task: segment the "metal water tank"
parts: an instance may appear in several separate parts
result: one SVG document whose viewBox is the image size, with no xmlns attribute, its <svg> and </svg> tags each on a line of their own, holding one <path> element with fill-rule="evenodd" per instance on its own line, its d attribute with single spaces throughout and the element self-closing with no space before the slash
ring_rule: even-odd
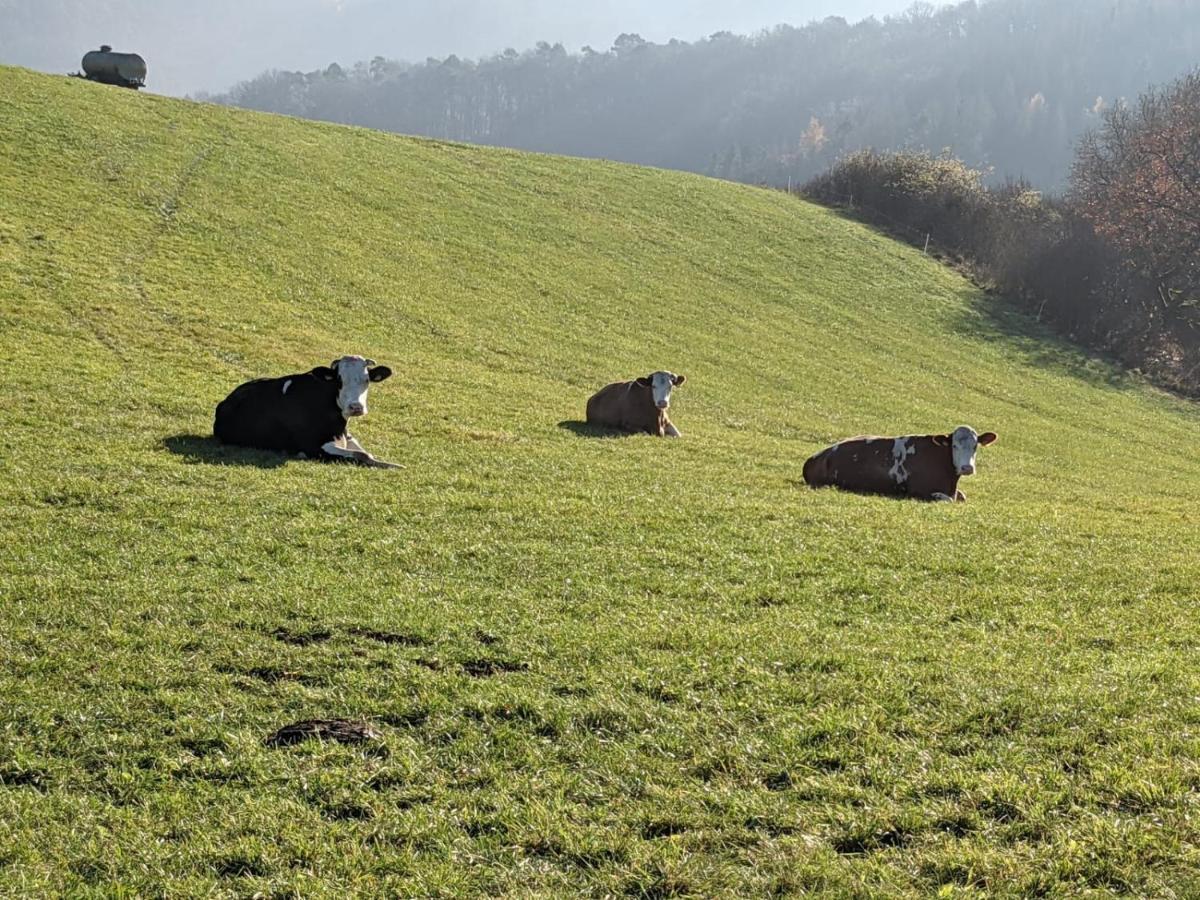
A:
<svg viewBox="0 0 1200 900">
<path fill-rule="evenodd" d="M 146 62 L 139 54 L 114 52 L 109 45 L 104 45 L 97 51 L 90 51 L 83 56 L 82 63 L 83 72 L 88 79 L 108 84 L 136 88 L 144 85 L 147 72 Z"/>
</svg>

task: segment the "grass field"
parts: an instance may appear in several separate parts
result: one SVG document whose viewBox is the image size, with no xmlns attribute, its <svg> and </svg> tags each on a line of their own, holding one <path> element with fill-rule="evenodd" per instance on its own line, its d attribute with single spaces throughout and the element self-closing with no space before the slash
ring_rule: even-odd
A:
<svg viewBox="0 0 1200 900">
<path fill-rule="evenodd" d="M 178 101 L 0 68 L 0 805 L 0 894 L 306 896 L 695 896 L 1065 894 L 1195 895 L 1200 891 L 1199 412 L 1067 347 L 913 250 L 782 194 L 660 171 L 419 141 Z M 301 371 L 358 352 L 394 367 L 355 434 L 374 454 L 407 467 L 386 473 L 219 448 L 208 438 L 215 403 L 245 378 Z M 961 422 L 999 432 L 959 505 L 900 502 L 805 489 L 800 465 L 818 447 L 847 434 L 944 431 Z M 661 367 L 688 375 L 671 408 L 684 439 L 590 437 L 575 425 L 597 386 Z M 324 715 L 369 720 L 384 736 L 370 745 L 263 745 L 281 724 Z"/>
</svg>

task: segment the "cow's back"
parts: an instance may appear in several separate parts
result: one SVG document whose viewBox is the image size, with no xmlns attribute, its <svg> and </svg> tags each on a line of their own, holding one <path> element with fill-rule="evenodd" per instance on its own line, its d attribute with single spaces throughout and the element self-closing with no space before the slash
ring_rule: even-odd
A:
<svg viewBox="0 0 1200 900">
<path fill-rule="evenodd" d="M 257 446 L 252 439 L 258 430 L 257 426 L 263 417 L 270 384 L 277 379 L 256 379 L 237 386 L 217 407 L 214 418 L 213 432 L 215 437 L 226 443 Z"/>
<path fill-rule="evenodd" d="M 237 387 L 218 405 L 214 420 L 214 434 L 221 442 L 262 449 L 319 454 L 321 446 L 345 433 L 346 423 L 336 405 L 336 387 L 320 382 L 308 373 L 277 378 L 252 380 Z"/>
<path fill-rule="evenodd" d="M 650 390 L 631 380 L 606 385 L 589 398 L 586 407 L 586 419 L 591 424 L 616 428 L 629 431 L 644 431 L 655 432 L 657 428 L 657 413 L 650 399 Z"/>
<path fill-rule="evenodd" d="M 803 471 L 804 480 L 812 487 L 834 486 L 845 490 L 868 493 L 893 494 L 902 492 L 894 477 L 893 439 L 871 436 L 863 436 L 843 440 L 815 454 L 806 461 Z"/>
<path fill-rule="evenodd" d="M 628 387 L 629 382 L 614 382 L 605 386 L 589 397 L 586 406 L 586 419 L 589 423 L 602 424 L 614 414 L 619 411 L 619 393 Z"/>
</svg>

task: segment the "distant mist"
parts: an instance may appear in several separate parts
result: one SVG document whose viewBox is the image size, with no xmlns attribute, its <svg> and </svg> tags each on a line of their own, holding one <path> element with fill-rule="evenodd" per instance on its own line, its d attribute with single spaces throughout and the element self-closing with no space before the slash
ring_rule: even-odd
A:
<svg viewBox="0 0 1200 900">
<path fill-rule="evenodd" d="M 511 48 L 523 50 L 543 40 L 577 50 L 587 44 L 605 51 L 620 33 L 637 33 L 650 41 L 693 40 L 722 30 L 748 34 L 781 23 L 799 24 L 837 14 L 851 20 L 897 13 L 909 6 L 909 0 L 692 0 L 606 0 L 572 3 L 557 0 L 274 0 L 0 0 L 0 62 L 63 73 L 77 69 L 83 53 L 104 43 L 143 55 L 149 66 L 148 89 L 174 95 L 224 89 L 270 69 L 309 70 L 337 62 L 344 65 L 378 56 L 413 61 L 453 54 L 471 59 Z"/>
<path fill-rule="evenodd" d="M 992 182 L 1022 177 L 1043 190 L 1064 188 L 1076 140 L 1100 122 L 1104 111 L 1196 66 L 1200 44 L 1200 5 L 1193 0 L 991 0 L 983 4 L 968 1 L 951 6 L 917 6 L 897 16 L 856 22 L 832 18 L 797 28 L 785 25 L 748 37 L 726 32 L 692 41 L 655 41 L 626 34 L 612 46 L 579 53 L 549 42 L 475 61 L 454 57 L 414 63 L 375 57 L 354 64 L 262 73 L 216 99 L 243 107 L 439 138 L 685 169 L 722 178 L 783 186 L 805 181 L 848 153 L 865 148 L 949 151 L 990 174 Z"/>
</svg>

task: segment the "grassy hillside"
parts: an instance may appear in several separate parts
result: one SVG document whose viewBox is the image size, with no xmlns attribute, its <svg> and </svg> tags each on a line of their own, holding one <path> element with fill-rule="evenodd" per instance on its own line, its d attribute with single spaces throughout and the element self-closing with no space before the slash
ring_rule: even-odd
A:
<svg viewBox="0 0 1200 900">
<path fill-rule="evenodd" d="M 1024 319 L 995 310 L 958 276 L 871 231 L 783 195 L 679 174 L 427 142 L 239 112 L 0 69 L 0 515 L 0 893 L 250 894 L 463 896 L 871 894 L 1200 890 L 1199 623 L 1200 414 L 1056 343 Z M 218 448 L 208 438 L 214 405 L 242 379 L 300 371 L 356 351 L 395 368 L 356 433 L 370 451 L 408 467 L 385 473 Z M 925 505 L 805 490 L 799 468 L 817 447 L 846 434 L 945 430 L 963 421 L 1001 434 L 963 485 L 970 503 Z M 570 426 L 596 386 L 663 367 L 688 375 L 672 410 L 685 439 L 593 438 Z M 262 738 L 283 724 L 320 715 L 369 719 L 384 735 L 376 745 L 267 748 Z"/>
</svg>

